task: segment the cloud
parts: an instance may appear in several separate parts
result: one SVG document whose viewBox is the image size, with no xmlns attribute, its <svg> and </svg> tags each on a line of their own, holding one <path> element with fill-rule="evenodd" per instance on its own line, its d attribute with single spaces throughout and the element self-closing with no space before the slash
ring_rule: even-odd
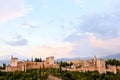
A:
<svg viewBox="0 0 120 80">
<path fill-rule="evenodd" d="M 17 35 L 16 37 L 11 40 L 7 41 L 3 41 L 8 45 L 13 46 L 23 46 L 27 45 L 27 41 L 28 43 L 27 39 L 22 38 L 22 36 L 21 35 Z"/>
<path fill-rule="evenodd" d="M 84 34 L 84 36 L 85 37 L 77 36 L 77 38 L 73 37 L 76 39 L 72 40 L 69 39 L 71 44 L 73 44 L 72 48 L 73 46 L 73 48 L 70 53 L 72 54 L 69 54 L 74 56 L 77 55 L 76 57 L 79 56 L 81 57 L 92 56 L 96 55 L 100 57 L 101 56 L 105 56 L 111 54 L 119 53 L 119 49 L 120 45 L 119 43 L 120 39 L 120 36 L 114 38 L 106 39 L 101 39 L 96 37 L 95 34 L 91 33 L 88 33 Z"/>
<path fill-rule="evenodd" d="M 103 48 L 108 50 L 112 50 L 110 51 L 115 50 L 115 52 L 117 48 L 119 51 L 120 43 L 118 43 L 120 39 L 120 36 L 115 38 L 107 39 L 103 40 L 105 39 L 100 39 L 95 37 L 94 35 L 90 35 L 89 37 L 88 35 L 88 38 L 91 44 L 96 47 Z"/>
<path fill-rule="evenodd" d="M 21 46 L 17 47 L 5 46 L 1 45 L 3 46 L 0 45 L 0 49 L 1 47 L 0 52 L 1 53 L 3 54 L 0 54 L 0 56 L 3 55 L 1 56 L 8 54 L 8 53 L 13 55 L 13 57 L 15 53 L 20 54 L 22 55 L 30 58 L 31 57 L 40 57 L 44 58 L 50 56 L 54 56 L 56 58 L 67 57 L 71 57 L 69 54 L 72 49 L 72 46 L 69 44 L 65 45 L 59 46 L 50 45 L 42 46 L 32 46 L 34 45 L 30 46 L 31 45 L 27 46 Z"/>
<path fill-rule="evenodd" d="M 35 48 L 33 48 L 34 55 L 33 53 L 32 56 L 45 56 L 45 57 L 53 55 L 54 56 L 58 58 L 59 56 L 59 58 L 62 57 L 68 57 L 71 50 L 72 50 L 72 46 L 70 43 L 69 45 L 55 46 L 52 45 L 42 46 L 39 47 L 39 46 Z"/>
<path fill-rule="evenodd" d="M 27 45 L 27 40 L 25 39 L 19 39 L 21 40 L 13 41 L 5 42 L 9 45 L 14 46 L 20 46 Z"/>
<path fill-rule="evenodd" d="M 120 45 L 119 43 L 120 39 L 120 18 L 119 11 L 120 13 L 119 9 L 118 11 L 119 7 L 114 7 L 117 5 L 115 5 L 111 7 L 115 8 L 111 10 L 113 11 L 111 11 L 107 10 L 109 11 L 102 13 L 104 12 L 100 13 L 87 13 L 89 14 L 82 16 L 80 19 L 80 23 L 79 21 L 78 25 L 73 27 L 76 31 L 73 33 L 72 33 L 66 37 L 65 42 L 71 42 L 69 43 L 74 44 L 73 46 L 73 50 L 69 53 L 74 56 L 74 55 L 85 56 L 92 56 L 96 55 L 99 56 L 103 56 L 111 54 L 120 53 L 119 49 Z M 117 4 L 119 3 L 120 5 L 119 0 Z M 116 3 L 115 1 L 114 5 L 115 3 Z M 72 24 L 71 26 L 73 26 Z"/>
<path fill-rule="evenodd" d="M 103 56 L 115 53 L 119 53 L 119 49 L 120 45 L 119 43 L 120 37 L 120 26 L 119 28 L 120 22 L 119 22 L 120 20 L 119 15 L 114 13 L 115 14 L 96 14 L 85 16 L 82 22 L 79 22 L 82 24 L 80 24 L 76 27 L 77 26 L 73 27 L 76 29 L 76 32 L 73 33 L 66 38 L 65 41 L 74 44 L 73 48 L 75 48 L 71 51 L 71 55 L 75 55 L 73 54 L 76 53 L 76 55 L 84 56 L 88 55 L 86 56 L 92 56 L 96 55 L 99 56 Z"/>
<path fill-rule="evenodd" d="M 0 22 L 3 22 L 14 19 L 18 17 L 22 17 L 27 15 L 30 11 L 32 8 L 28 6 L 25 4 L 25 0 L 0 0 Z"/>
<path fill-rule="evenodd" d="M 120 21 L 119 21 L 120 19 L 118 14 L 114 13 L 115 14 L 109 13 L 111 14 L 106 14 L 102 13 L 104 14 L 91 14 L 87 15 L 82 18 L 83 19 L 78 26 L 74 26 L 74 27 L 76 30 L 77 31 L 73 34 L 69 36 L 73 36 L 71 37 L 76 36 L 77 38 L 78 34 L 84 34 L 88 32 L 93 33 L 94 33 L 96 37 L 103 39 L 107 39 L 111 38 L 116 37 L 119 35 L 120 29 L 119 24 L 120 26 Z"/>
<path fill-rule="evenodd" d="M 104 3 L 104 6 L 105 4 L 109 5 L 106 7 L 111 7 L 111 10 L 107 10 L 107 12 L 92 13 L 88 13 L 79 17 L 79 22 L 77 22 L 77 27 L 75 23 L 69 23 L 76 31 L 70 35 L 68 36 L 72 36 L 71 37 L 72 40 L 72 37 L 76 37 L 76 38 L 79 37 L 79 33 L 82 37 L 87 33 L 91 33 L 95 34 L 96 37 L 103 39 L 107 39 L 111 38 L 118 37 L 120 32 L 120 26 L 119 28 L 120 22 L 120 16 L 119 18 L 120 8 L 119 10 L 120 6 L 117 4 L 120 4 L 120 1 L 118 0 L 106 0 L 105 3 L 104 2 L 105 1 L 98 0 L 98 1 L 102 2 L 99 4 L 102 4 Z M 67 37 L 69 38 L 70 38 L 70 37 Z"/>
<path fill-rule="evenodd" d="M 26 22 L 21 25 L 15 27 L 25 29 L 31 29 L 36 28 L 41 24 L 39 22 L 31 21 L 30 22 Z"/>
</svg>

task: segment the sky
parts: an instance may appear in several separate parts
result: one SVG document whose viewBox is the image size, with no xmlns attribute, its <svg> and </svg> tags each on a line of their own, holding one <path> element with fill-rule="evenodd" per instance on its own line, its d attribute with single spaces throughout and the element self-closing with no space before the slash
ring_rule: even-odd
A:
<svg viewBox="0 0 120 80">
<path fill-rule="evenodd" d="M 0 56 L 13 55 L 18 55 L 28 57 L 42 57 L 44 58 L 48 56 L 55 56 L 55 58 L 70 57 L 88 57 L 93 56 L 95 55 L 99 57 L 114 54 L 120 53 L 120 1 L 118 0 L 0 0 Z"/>
</svg>

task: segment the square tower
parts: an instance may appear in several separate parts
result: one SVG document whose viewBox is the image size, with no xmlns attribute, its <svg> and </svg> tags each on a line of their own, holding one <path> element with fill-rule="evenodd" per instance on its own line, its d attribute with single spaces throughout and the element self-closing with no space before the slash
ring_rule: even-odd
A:
<svg viewBox="0 0 120 80">
<path fill-rule="evenodd" d="M 105 73 L 106 73 L 106 71 L 105 60 L 100 59 L 98 60 L 97 61 L 97 70 L 98 70 L 100 74 Z"/>
<path fill-rule="evenodd" d="M 18 60 L 18 58 L 11 57 L 11 62 L 10 66 L 17 66 Z"/>
<path fill-rule="evenodd" d="M 54 56 L 51 56 L 46 58 L 46 62 L 49 64 L 54 64 Z"/>
</svg>

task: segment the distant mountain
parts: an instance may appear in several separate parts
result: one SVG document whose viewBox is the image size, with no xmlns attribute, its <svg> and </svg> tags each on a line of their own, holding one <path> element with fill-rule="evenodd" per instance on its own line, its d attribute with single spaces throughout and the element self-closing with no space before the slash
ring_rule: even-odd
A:
<svg viewBox="0 0 120 80">
<path fill-rule="evenodd" d="M 104 59 L 115 59 L 120 60 L 120 53 L 116 54 L 114 54 L 103 57 L 101 58 Z"/>
<path fill-rule="evenodd" d="M 92 57 L 79 57 L 77 58 L 63 58 L 57 59 L 54 61 L 59 62 L 61 61 L 65 62 L 69 60 L 81 60 L 92 59 Z M 102 57 L 96 57 L 99 59 L 106 59 L 104 60 L 109 59 L 115 59 L 120 60 L 120 53 L 118 54 L 114 54 Z"/>
<path fill-rule="evenodd" d="M 0 66 L 4 65 L 2 64 L 5 63 L 6 65 L 10 64 L 10 61 L 9 60 L 0 60 Z"/>
<path fill-rule="evenodd" d="M 55 62 L 58 62 L 63 61 L 64 62 L 70 60 L 81 60 L 92 59 L 92 57 L 78 57 L 76 58 L 60 58 L 55 60 Z M 4 56 L 0 56 L 0 65 L 2 65 L 4 63 L 8 65 L 9 63 L 10 65 L 10 61 L 11 55 L 8 55 Z M 96 58 L 107 59 L 115 59 L 120 60 L 120 53 L 118 54 L 114 54 L 103 57 L 98 57 Z M 18 55 L 13 56 L 16 57 L 20 60 L 18 61 L 29 59 L 30 61 L 30 58 L 28 58 Z"/>
<path fill-rule="evenodd" d="M 0 60 L 10 60 L 12 56 L 13 57 L 18 58 L 18 60 L 24 60 L 28 59 L 24 56 L 19 54 L 12 54 L 8 55 L 0 56 Z"/>
<path fill-rule="evenodd" d="M 10 64 L 11 55 L 3 55 L 5 56 L 0 56 L 0 66 L 4 64 L 2 63 L 8 64 L 6 65 Z M 23 60 L 27 60 L 27 58 L 23 56 L 18 54 L 15 54 L 12 56 L 18 58 L 19 61 Z"/>
<path fill-rule="evenodd" d="M 55 62 L 62 62 L 60 61 L 65 62 L 69 60 L 82 60 L 87 59 L 91 59 L 93 57 L 77 57 L 75 58 L 64 58 L 56 59 Z"/>
</svg>

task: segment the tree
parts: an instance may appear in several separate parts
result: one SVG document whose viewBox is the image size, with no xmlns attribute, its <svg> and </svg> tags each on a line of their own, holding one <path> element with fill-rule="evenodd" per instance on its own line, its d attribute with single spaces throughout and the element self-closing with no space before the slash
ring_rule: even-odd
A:
<svg viewBox="0 0 120 80">
<path fill-rule="evenodd" d="M 61 60 L 60 65 L 61 67 L 65 67 L 73 65 L 72 61 L 71 63 L 63 62 Z"/>
<path fill-rule="evenodd" d="M 39 58 L 39 62 L 42 62 L 42 58 Z"/>
<path fill-rule="evenodd" d="M 120 66 L 120 61 L 115 59 L 109 59 L 107 60 L 106 61 L 106 65 L 111 65 Z"/>
<path fill-rule="evenodd" d="M 5 69 L 6 68 L 6 64 L 4 62 L 3 64 L 3 69 Z"/>
<path fill-rule="evenodd" d="M 39 62 L 39 58 L 35 58 L 35 62 Z"/>
<path fill-rule="evenodd" d="M 35 62 L 42 62 L 42 58 L 35 58 Z"/>
</svg>

